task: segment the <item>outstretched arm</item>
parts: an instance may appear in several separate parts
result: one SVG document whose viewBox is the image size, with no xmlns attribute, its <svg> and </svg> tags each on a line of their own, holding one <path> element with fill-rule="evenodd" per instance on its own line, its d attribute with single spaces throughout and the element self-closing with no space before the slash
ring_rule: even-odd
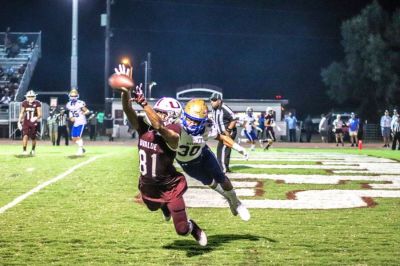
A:
<svg viewBox="0 0 400 266">
<path fill-rule="evenodd" d="M 127 118 L 135 130 L 138 130 L 139 126 L 138 119 L 136 112 L 134 111 L 132 107 L 130 97 L 131 91 L 129 88 L 129 90 L 121 92 L 121 99 L 123 110 L 127 116 Z"/>
<path fill-rule="evenodd" d="M 121 92 L 121 101 L 123 109 L 123 110 L 127 116 L 127 118 L 132 126 L 135 130 L 138 130 L 139 126 L 138 119 L 136 112 L 132 108 L 130 96 L 133 88 L 129 88 L 121 87 L 119 88 L 114 88 L 117 90 Z M 128 68 L 125 67 L 125 65 L 120 64 L 118 68 L 115 68 L 115 73 L 119 75 L 123 75 L 127 76 L 132 79 L 132 67 Z"/>
<path fill-rule="evenodd" d="M 142 92 L 141 87 L 137 87 L 136 92 L 136 96 L 134 99 L 138 104 L 142 106 L 153 128 L 160 133 L 163 138 L 167 143 L 170 148 L 175 150 L 178 146 L 179 138 L 179 134 L 165 126 L 164 123 L 161 118 L 155 111 L 147 102 Z"/>
<path fill-rule="evenodd" d="M 248 157 L 248 155 L 246 151 L 243 147 L 236 143 L 234 141 L 231 137 L 224 135 L 218 134 L 216 138 L 217 140 L 222 141 L 224 145 L 237 151 L 241 154 L 247 159 Z"/>
</svg>

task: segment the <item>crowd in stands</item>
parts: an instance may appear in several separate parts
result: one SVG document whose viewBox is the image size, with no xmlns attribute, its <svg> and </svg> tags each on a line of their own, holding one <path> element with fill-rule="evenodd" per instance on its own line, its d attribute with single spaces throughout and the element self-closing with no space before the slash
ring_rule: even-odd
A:
<svg viewBox="0 0 400 266">
<path fill-rule="evenodd" d="M 8 58 L 13 58 L 17 56 L 20 53 L 21 49 L 25 49 L 32 50 L 34 46 L 34 43 L 29 41 L 29 40 L 28 36 L 24 34 L 20 35 L 17 37 L 12 36 L 10 32 L 10 28 L 9 26 L 6 30 L 4 37 L 4 47 L 7 59 Z"/>
<path fill-rule="evenodd" d="M 0 64 L 0 104 L 4 105 L 8 105 L 10 101 L 14 98 L 16 91 L 18 88 L 24 72 L 25 72 L 27 65 L 25 62 L 24 64 L 22 64 L 17 68 L 11 66 L 9 67 L 2 67 Z"/>
</svg>

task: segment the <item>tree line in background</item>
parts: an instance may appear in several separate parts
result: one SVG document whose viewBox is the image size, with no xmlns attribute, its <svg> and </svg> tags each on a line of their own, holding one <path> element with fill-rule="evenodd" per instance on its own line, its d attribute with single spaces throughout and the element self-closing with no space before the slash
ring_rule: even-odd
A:
<svg viewBox="0 0 400 266">
<path fill-rule="evenodd" d="M 375 1 L 362 10 L 360 14 L 342 23 L 341 29 L 342 39 L 342 45 L 344 49 L 345 56 L 342 62 L 333 62 L 326 68 L 322 69 L 321 74 L 323 82 L 328 88 L 328 96 L 333 100 L 340 104 L 352 105 L 357 108 L 357 111 L 362 117 L 376 120 L 377 116 L 382 115 L 385 109 L 392 109 L 398 105 L 400 100 L 400 82 L 399 78 L 400 70 L 400 10 L 398 9 L 391 14 L 387 12 Z"/>
</svg>

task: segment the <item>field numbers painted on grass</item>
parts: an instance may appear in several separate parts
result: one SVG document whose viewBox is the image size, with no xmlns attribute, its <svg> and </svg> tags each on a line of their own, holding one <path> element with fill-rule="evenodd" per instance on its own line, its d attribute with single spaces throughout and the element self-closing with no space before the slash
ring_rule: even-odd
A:
<svg viewBox="0 0 400 266">
<path fill-rule="evenodd" d="M 288 165 L 277 164 L 271 165 L 251 164 L 252 159 L 239 165 L 252 168 L 265 168 L 267 173 L 269 168 L 296 169 L 311 168 L 329 170 L 336 175 L 297 175 L 293 174 L 285 175 L 275 174 L 271 175 L 267 174 L 233 173 L 228 175 L 231 180 L 235 181 L 236 192 L 241 198 L 256 196 L 257 190 L 257 182 L 267 179 L 289 184 L 339 184 L 339 182 L 360 180 L 368 182 L 381 182 L 377 184 L 365 184 L 364 186 L 369 189 L 351 190 L 330 189 L 324 190 L 291 191 L 287 193 L 287 200 L 277 200 L 243 199 L 243 203 L 249 208 L 271 208 L 294 209 L 333 209 L 367 207 L 375 204 L 372 198 L 400 198 L 400 163 L 389 159 L 377 158 L 358 155 L 352 155 L 321 153 L 306 155 L 302 153 L 263 153 L 257 155 L 254 161 L 283 161 L 287 159 Z M 184 196 L 188 207 L 213 207 L 217 208 L 228 207 L 226 200 L 213 190 L 203 187 L 193 179 L 188 178 L 190 188 Z M 313 161 L 321 163 L 313 165 L 289 164 L 298 161 Z M 376 174 L 374 175 L 364 175 L 362 174 Z M 354 173 L 359 175 L 348 175 Z"/>
</svg>

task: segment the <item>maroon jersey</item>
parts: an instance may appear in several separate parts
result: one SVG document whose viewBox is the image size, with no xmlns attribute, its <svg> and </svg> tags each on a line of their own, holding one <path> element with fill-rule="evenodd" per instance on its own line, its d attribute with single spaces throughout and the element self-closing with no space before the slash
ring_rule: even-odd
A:
<svg viewBox="0 0 400 266">
<path fill-rule="evenodd" d="M 269 114 L 268 113 L 265 117 L 265 126 L 268 127 L 272 127 L 273 122 L 274 124 L 274 119 L 273 115 Z"/>
<path fill-rule="evenodd" d="M 163 202 L 172 200 L 183 195 L 187 188 L 186 180 L 182 174 L 178 172 L 173 165 L 174 160 L 176 155 L 176 151 L 172 150 L 160 134 L 150 126 L 145 123 L 143 117 L 138 117 L 139 126 L 138 130 L 139 136 L 138 146 L 139 154 L 139 159 L 140 177 L 139 188 L 142 193 L 142 197 L 150 200 Z M 181 127 L 177 124 L 173 124 L 166 127 L 180 134 Z"/>
<path fill-rule="evenodd" d="M 27 125 L 32 124 L 37 124 L 37 122 L 33 123 L 29 120 L 33 117 L 37 117 L 38 115 L 38 107 L 41 107 L 41 103 L 37 100 L 34 100 L 31 104 L 29 101 L 25 100 L 22 102 L 22 106 L 25 110 L 23 124 Z"/>
</svg>

